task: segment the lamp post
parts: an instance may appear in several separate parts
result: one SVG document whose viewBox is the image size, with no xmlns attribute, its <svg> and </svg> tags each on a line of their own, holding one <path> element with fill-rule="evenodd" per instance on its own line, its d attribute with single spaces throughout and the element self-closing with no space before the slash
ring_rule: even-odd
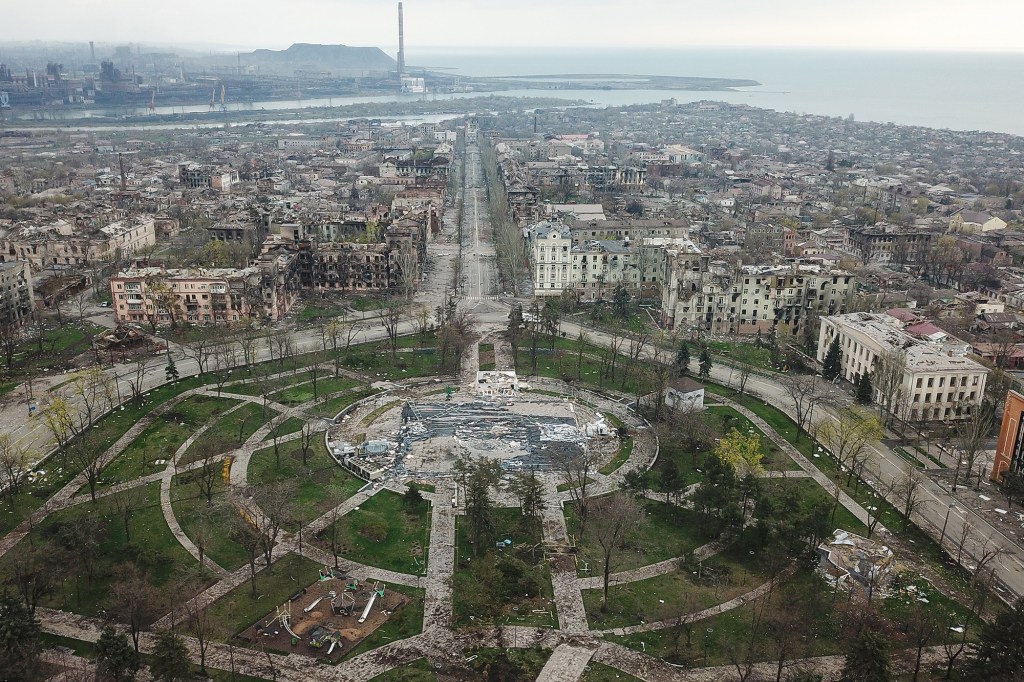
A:
<svg viewBox="0 0 1024 682">
<path fill-rule="evenodd" d="M 950 512 L 954 509 L 955 501 L 949 503 L 942 528 L 940 536 L 940 540 L 939 544 L 941 549 L 942 548 L 947 525 L 950 514 Z"/>
</svg>

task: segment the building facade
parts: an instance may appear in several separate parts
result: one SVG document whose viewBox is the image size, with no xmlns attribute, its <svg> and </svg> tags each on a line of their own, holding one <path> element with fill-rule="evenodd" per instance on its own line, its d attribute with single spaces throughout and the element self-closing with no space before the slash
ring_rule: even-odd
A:
<svg viewBox="0 0 1024 682">
<path fill-rule="evenodd" d="M 903 379 L 898 395 L 893 398 L 894 412 L 902 421 L 919 422 L 966 419 L 983 400 L 988 368 L 967 357 L 961 343 L 948 343 L 943 339 L 923 340 L 907 332 L 902 321 L 888 314 L 852 313 L 821 318 L 817 359 L 822 364 L 834 338 L 838 337 L 842 355 L 842 378 L 855 383 L 865 374 L 874 374 L 883 355 L 898 354 L 904 361 Z M 875 384 L 874 401 L 887 401 Z"/>
<path fill-rule="evenodd" d="M 1008 471 L 1020 472 L 1024 467 L 1024 424 L 1024 396 L 1015 391 L 1010 391 L 1006 398 L 1002 421 L 992 469 L 990 477 L 992 481 L 1002 481 L 1003 475 Z"/>
</svg>

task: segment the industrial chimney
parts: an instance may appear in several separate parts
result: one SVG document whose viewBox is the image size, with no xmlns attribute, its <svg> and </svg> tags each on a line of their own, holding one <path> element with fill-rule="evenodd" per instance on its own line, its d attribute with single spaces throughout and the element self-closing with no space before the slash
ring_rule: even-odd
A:
<svg viewBox="0 0 1024 682">
<path fill-rule="evenodd" d="M 398 74 L 401 78 L 405 73 L 404 33 L 403 20 L 403 2 L 398 2 L 398 18 L 399 40 L 399 46 L 397 62 Z"/>
<path fill-rule="evenodd" d="M 94 43 L 93 41 L 89 41 L 91 57 L 91 62 L 92 64 L 96 64 L 95 56 Z"/>
</svg>

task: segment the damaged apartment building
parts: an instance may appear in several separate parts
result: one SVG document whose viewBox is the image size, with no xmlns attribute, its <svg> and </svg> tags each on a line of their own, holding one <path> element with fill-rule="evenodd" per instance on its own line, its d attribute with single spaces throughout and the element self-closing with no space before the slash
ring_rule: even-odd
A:
<svg viewBox="0 0 1024 682">
<path fill-rule="evenodd" d="M 662 322 L 667 328 L 696 330 L 716 334 L 753 334 L 781 327 L 794 335 L 802 333 L 806 324 L 817 316 L 840 314 L 847 312 L 856 288 L 856 278 L 849 272 L 820 266 L 791 263 L 780 265 L 732 265 L 724 261 L 714 260 L 695 247 L 670 247 L 665 249 L 665 284 L 662 290 Z"/>
<path fill-rule="evenodd" d="M 350 220 L 320 225 L 302 222 L 283 223 L 277 227 L 278 233 L 267 236 L 251 266 L 244 268 L 191 268 L 169 269 L 152 267 L 130 268 L 110 280 L 116 318 L 120 322 L 139 322 L 162 326 L 184 321 L 195 324 L 232 323 L 250 319 L 279 320 L 286 316 L 302 291 L 331 292 L 385 292 L 406 284 L 406 277 L 413 277 L 425 259 L 429 220 L 424 216 L 406 216 L 380 228 L 371 220 Z M 231 233 L 223 230 L 220 239 L 243 238 L 246 229 Z M 327 233 L 340 237 L 340 241 L 325 239 Z"/>
</svg>

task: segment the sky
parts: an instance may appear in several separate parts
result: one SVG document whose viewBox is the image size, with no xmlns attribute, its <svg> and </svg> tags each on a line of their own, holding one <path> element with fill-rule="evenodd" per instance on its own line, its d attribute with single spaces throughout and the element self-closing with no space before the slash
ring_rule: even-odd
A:
<svg viewBox="0 0 1024 682">
<path fill-rule="evenodd" d="M 721 46 L 1024 52 L 1024 1 L 1004 0 L 754 0 L 406 0 L 405 7 L 406 53 L 475 48 L 533 47 L 550 49 Z M 231 49 L 264 47 L 280 49 L 297 42 L 378 46 L 393 55 L 397 44 L 397 2 L 377 0 L 3 0 L 0 42 L 38 40 L 215 46 Z"/>
</svg>

